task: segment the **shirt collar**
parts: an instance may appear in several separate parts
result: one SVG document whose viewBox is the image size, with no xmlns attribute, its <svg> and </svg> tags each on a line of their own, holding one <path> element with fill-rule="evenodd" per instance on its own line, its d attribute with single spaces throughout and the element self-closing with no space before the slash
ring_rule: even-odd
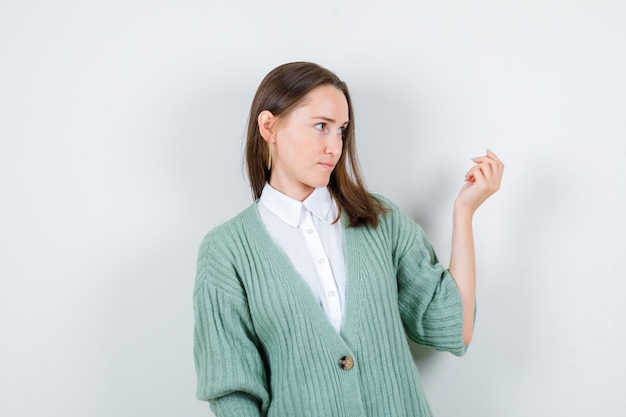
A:
<svg viewBox="0 0 626 417">
<path fill-rule="evenodd" d="M 316 188 L 308 198 L 304 200 L 303 205 L 320 220 L 327 223 L 332 223 L 335 219 L 337 214 L 334 201 L 326 186 L 320 188 Z"/>
<path fill-rule="evenodd" d="M 295 228 L 299 225 L 303 211 L 303 209 L 307 209 L 320 220 L 329 223 L 333 222 L 337 215 L 336 205 L 329 192 L 327 187 L 316 188 L 310 196 L 302 202 L 293 199 L 275 189 L 266 183 L 262 191 L 259 203 L 264 205 L 268 210 L 277 216 L 286 223 Z"/>
</svg>

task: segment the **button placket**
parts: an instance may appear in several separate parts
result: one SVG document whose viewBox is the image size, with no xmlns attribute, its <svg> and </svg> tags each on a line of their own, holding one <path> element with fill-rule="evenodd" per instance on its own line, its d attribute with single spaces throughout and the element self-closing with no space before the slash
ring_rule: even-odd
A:
<svg viewBox="0 0 626 417">
<path fill-rule="evenodd" d="M 326 313 L 333 326 L 338 330 L 341 326 L 342 314 L 342 310 L 340 297 L 337 298 L 338 290 L 330 263 L 314 224 L 311 211 L 306 210 L 300 227 L 302 231 L 305 242 L 315 261 L 315 265 L 323 291 L 318 295 L 324 298 L 323 305 Z"/>
</svg>

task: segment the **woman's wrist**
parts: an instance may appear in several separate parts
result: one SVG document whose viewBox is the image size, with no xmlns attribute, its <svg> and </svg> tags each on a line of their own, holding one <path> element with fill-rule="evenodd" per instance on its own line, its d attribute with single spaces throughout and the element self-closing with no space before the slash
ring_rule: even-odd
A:
<svg viewBox="0 0 626 417">
<path fill-rule="evenodd" d="M 469 207 L 465 204 L 460 203 L 458 200 L 456 200 L 453 209 L 453 219 L 455 223 L 465 223 L 469 222 L 471 224 L 475 210 Z"/>
</svg>

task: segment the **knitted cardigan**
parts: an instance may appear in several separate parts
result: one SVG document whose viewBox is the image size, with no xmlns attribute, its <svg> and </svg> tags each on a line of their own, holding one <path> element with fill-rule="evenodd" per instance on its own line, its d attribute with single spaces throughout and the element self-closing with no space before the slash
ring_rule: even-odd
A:
<svg viewBox="0 0 626 417">
<path fill-rule="evenodd" d="M 195 328 L 194 351 L 197 378 L 197 398 L 210 401 L 215 416 L 320 417 L 432 416 L 407 341 L 407 336 L 419 344 L 461 355 L 467 350 L 462 338 L 462 307 L 459 292 L 453 279 L 439 262 L 422 229 L 388 200 L 378 196 L 390 208 L 390 212 L 380 216 L 379 227 L 347 227 L 347 218 L 343 216 L 347 281 L 344 324 L 340 334 L 335 331 L 310 289 L 265 229 L 255 204 L 207 234 L 200 246 L 194 295 Z M 349 370 L 342 359 L 347 356 L 353 360 L 353 365 Z"/>
</svg>

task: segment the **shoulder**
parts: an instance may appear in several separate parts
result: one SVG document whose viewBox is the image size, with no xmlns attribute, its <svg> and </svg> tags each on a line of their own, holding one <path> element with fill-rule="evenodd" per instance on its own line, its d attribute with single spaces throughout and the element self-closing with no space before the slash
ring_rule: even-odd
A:
<svg viewBox="0 0 626 417">
<path fill-rule="evenodd" d="M 405 229 L 408 224 L 413 223 L 392 200 L 383 195 L 375 193 L 370 193 L 370 198 L 375 201 L 380 210 L 377 216 L 377 225 L 362 225 L 350 227 L 369 236 L 379 236 L 385 239 L 395 239 L 395 235 L 397 235 L 398 229 Z M 346 219 L 346 225 L 348 224 Z"/>
<path fill-rule="evenodd" d="M 399 222 L 401 223 L 409 221 L 413 222 L 399 207 L 399 206 L 390 199 L 383 195 L 375 193 L 371 193 L 372 198 L 377 199 L 385 210 L 386 211 L 379 216 L 379 222 L 384 225 L 391 225 L 395 224 Z"/>
<path fill-rule="evenodd" d="M 377 199 L 385 207 L 386 212 L 379 216 L 379 224 L 378 228 L 388 235 L 400 246 L 410 246 L 417 241 L 421 242 L 427 239 L 424 231 L 420 225 L 410 216 L 401 209 L 398 205 L 388 198 L 380 194 L 371 193 L 372 197 Z"/>
<path fill-rule="evenodd" d="M 237 241 L 241 234 L 245 231 L 249 233 L 254 229 L 253 226 L 258 215 L 256 204 L 255 202 L 232 218 L 221 224 L 215 227 L 205 234 L 200 246 L 200 251 L 215 245 L 215 243 L 222 245 L 226 245 Z"/>
<path fill-rule="evenodd" d="M 246 252 L 245 246 L 249 244 L 250 238 L 259 225 L 256 202 L 232 218 L 210 230 L 203 238 L 198 251 L 196 288 L 211 276 L 218 276 L 223 277 L 236 275 L 237 264 L 242 261 L 241 254 Z"/>
<path fill-rule="evenodd" d="M 397 205 L 384 195 L 376 193 L 370 193 L 370 196 L 376 200 L 378 200 L 383 206 L 385 208 L 390 211 L 398 211 L 400 210 Z"/>
</svg>

